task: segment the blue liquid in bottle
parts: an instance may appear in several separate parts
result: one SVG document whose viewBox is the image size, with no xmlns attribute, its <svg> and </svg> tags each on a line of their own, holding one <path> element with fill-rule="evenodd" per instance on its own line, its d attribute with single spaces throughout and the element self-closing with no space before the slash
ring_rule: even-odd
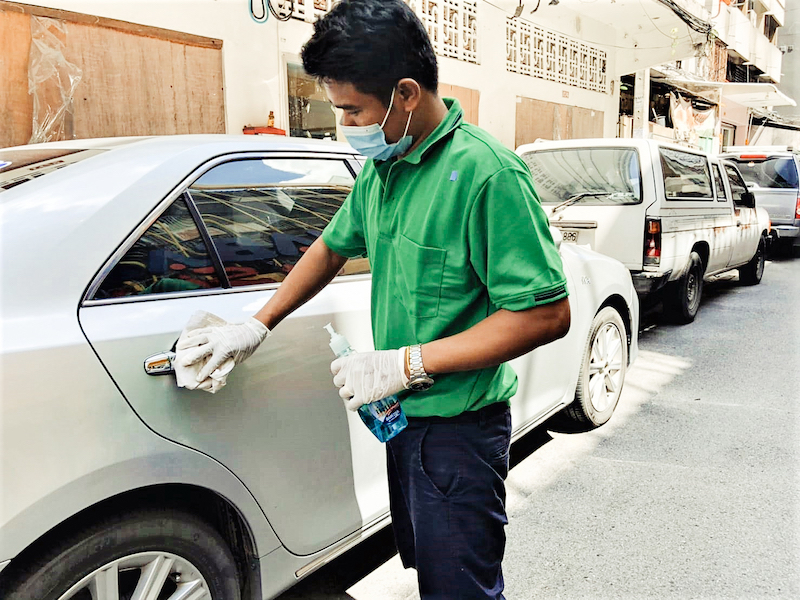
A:
<svg viewBox="0 0 800 600">
<path fill-rule="evenodd" d="M 392 395 L 377 401 L 363 405 L 357 411 L 361 419 L 372 433 L 382 442 L 386 442 L 405 428 L 408 424 L 407 419 L 402 409 L 400 401 L 396 395 Z M 333 330 L 332 325 L 328 324 L 325 328 L 331 336 L 330 348 L 338 358 L 355 353 L 346 338 Z"/>
</svg>

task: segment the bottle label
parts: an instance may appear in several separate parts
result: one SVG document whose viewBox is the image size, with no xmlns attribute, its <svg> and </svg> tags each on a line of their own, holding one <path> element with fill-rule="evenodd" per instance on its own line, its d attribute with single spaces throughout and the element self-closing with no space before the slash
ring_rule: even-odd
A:
<svg viewBox="0 0 800 600">
<path fill-rule="evenodd" d="M 379 421 L 386 424 L 391 424 L 399 418 L 401 413 L 399 402 L 395 402 L 387 406 L 382 402 L 375 402 L 368 405 L 369 410 L 373 417 Z"/>
</svg>

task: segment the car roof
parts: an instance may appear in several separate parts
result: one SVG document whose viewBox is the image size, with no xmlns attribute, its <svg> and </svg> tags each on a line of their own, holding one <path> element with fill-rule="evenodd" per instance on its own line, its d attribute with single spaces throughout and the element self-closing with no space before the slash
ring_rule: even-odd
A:
<svg viewBox="0 0 800 600">
<path fill-rule="evenodd" d="M 650 139 L 634 138 L 578 138 L 572 139 L 555 141 L 541 140 L 531 143 L 520 145 L 516 151 L 520 155 L 526 152 L 571 148 L 605 147 L 651 149 L 658 147 L 663 147 L 708 156 L 708 153 L 698 149 L 690 148 L 673 143 Z"/>
<path fill-rule="evenodd" d="M 294 151 L 334 152 L 356 154 L 352 147 L 347 144 L 333 141 L 272 135 L 198 134 L 185 134 L 184 135 L 138 136 L 80 139 L 14 146 L 1 149 L 5 151 L 31 149 L 89 149 L 112 150 L 124 147 L 142 146 L 149 149 L 167 146 L 174 150 L 178 150 L 182 147 L 187 148 L 208 144 L 231 143 L 245 144 L 248 148 L 264 146 L 267 150 L 279 151 L 283 150 Z"/>
<path fill-rule="evenodd" d="M 751 146 L 733 146 L 725 147 L 721 154 L 725 155 L 736 156 L 744 154 L 766 154 L 772 156 L 781 156 L 798 155 L 798 150 L 790 146 L 778 146 L 774 145 L 768 146 Z"/>
</svg>

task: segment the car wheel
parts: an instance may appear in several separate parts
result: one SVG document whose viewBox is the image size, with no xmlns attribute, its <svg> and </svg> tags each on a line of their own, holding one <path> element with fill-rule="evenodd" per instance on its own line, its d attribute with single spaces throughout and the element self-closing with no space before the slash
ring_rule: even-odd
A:
<svg viewBox="0 0 800 600">
<path fill-rule="evenodd" d="M 159 509 L 143 511 L 104 521 L 66 540 L 36 559 L 35 563 L 13 578 L 16 583 L 4 600 L 114 600 L 179 598 L 203 600 L 240 600 L 239 583 L 234 558 L 222 537 L 210 526 L 189 514 L 174 510 Z"/>
<path fill-rule="evenodd" d="M 745 285 L 755 285 L 760 283 L 763 275 L 765 263 L 765 254 L 766 244 L 763 235 L 760 240 L 755 254 L 751 260 L 744 266 L 738 269 L 740 282 Z"/>
<path fill-rule="evenodd" d="M 698 253 L 692 252 L 689 259 L 689 267 L 686 273 L 677 281 L 673 283 L 665 290 L 664 307 L 666 315 L 676 323 L 687 324 L 694 320 L 698 311 L 702 297 L 704 268 L 702 260 Z"/>
<path fill-rule="evenodd" d="M 576 390 L 574 402 L 567 408 L 566 414 L 576 421 L 582 423 L 588 423 L 596 427 L 602 425 L 610 419 L 619 400 L 627 368 L 627 336 L 625 326 L 618 312 L 613 307 L 604 307 L 594 318 L 585 348 Z"/>
</svg>

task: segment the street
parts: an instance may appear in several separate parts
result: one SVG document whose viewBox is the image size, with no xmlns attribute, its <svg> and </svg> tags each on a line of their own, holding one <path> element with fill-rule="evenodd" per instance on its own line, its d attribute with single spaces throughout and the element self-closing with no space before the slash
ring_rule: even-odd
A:
<svg viewBox="0 0 800 600">
<path fill-rule="evenodd" d="M 800 597 L 800 397 L 800 325 L 800 259 L 779 257 L 769 260 L 760 286 L 740 287 L 734 271 L 706 284 L 703 301 L 695 323 L 685 326 L 664 324 L 656 310 L 643 315 L 639 358 L 629 372 L 617 411 L 608 424 L 592 432 L 572 433 L 557 416 L 512 446 L 512 468 L 508 481 L 508 542 L 504 566 L 507 599 L 792 599 Z M 281 600 L 418 599 L 414 572 L 403 570 L 393 548 L 391 531 L 385 530 L 283 594 Z"/>
</svg>

